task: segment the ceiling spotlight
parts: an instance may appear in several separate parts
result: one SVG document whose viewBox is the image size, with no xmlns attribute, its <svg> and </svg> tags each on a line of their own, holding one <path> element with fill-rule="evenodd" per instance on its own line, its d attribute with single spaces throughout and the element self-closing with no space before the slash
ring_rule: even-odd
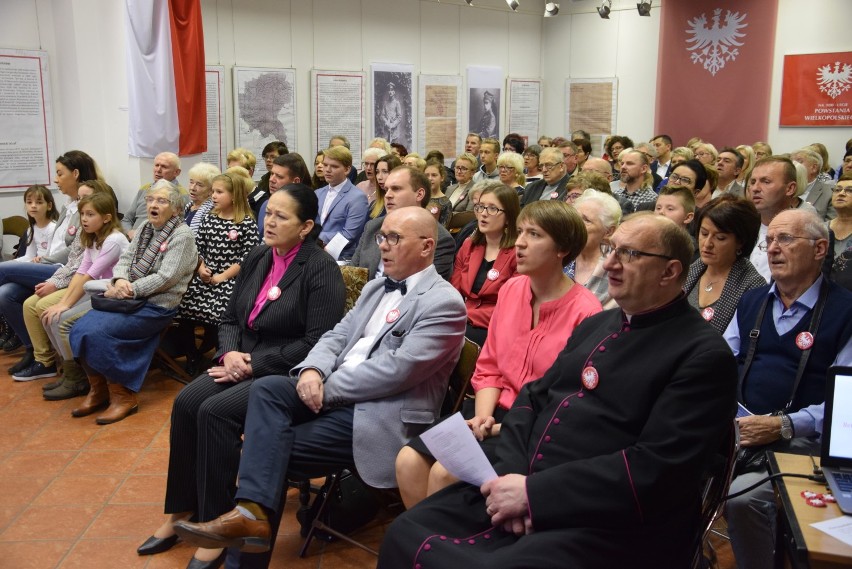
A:
<svg viewBox="0 0 852 569">
<path fill-rule="evenodd" d="M 518 0 L 506 0 L 507 5 L 509 6 L 512 11 L 517 11 L 519 4 Z"/>
<path fill-rule="evenodd" d="M 553 17 L 557 15 L 559 11 L 560 4 L 555 2 L 547 2 L 545 5 L 545 10 L 544 17 Z"/>
<path fill-rule="evenodd" d="M 603 0 L 600 7 L 597 8 L 597 11 L 601 19 L 609 19 L 609 15 L 611 11 L 612 0 Z"/>
<path fill-rule="evenodd" d="M 637 10 L 640 16 L 650 17 L 651 4 L 652 4 L 651 0 L 647 1 L 644 1 L 637 3 Z"/>
</svg>

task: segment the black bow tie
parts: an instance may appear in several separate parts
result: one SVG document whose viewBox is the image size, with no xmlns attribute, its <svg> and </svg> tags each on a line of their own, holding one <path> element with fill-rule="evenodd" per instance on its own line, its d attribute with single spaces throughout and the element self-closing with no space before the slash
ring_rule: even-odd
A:
<svg viewBox="0 0 852 569">
<path fill-rule="evenodd" d="M 393 280 L 389 277 L 385 277 L 384 287 L 385 293 L 392 292 L 398 289 L 403 296 L 407 293 L 407 286 L 404 280 L 398 282 Z"/>
</svg>

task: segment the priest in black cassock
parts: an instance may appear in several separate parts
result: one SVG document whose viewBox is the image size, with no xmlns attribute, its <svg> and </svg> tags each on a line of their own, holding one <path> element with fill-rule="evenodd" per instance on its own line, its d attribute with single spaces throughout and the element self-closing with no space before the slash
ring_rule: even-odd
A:
<svg viewBox="0 0 852 569">
<path fill-rule="evenodd" d="M 395 520 L 385 534 L 378 569 L 470 567 L 489 569 L 654 567 L 667 568 L 688 567 L 698 541 L 701 478 L 732 425 L 736 404 L 737 363 L 721 336 L 689 305 L 681 289 L 694 248 L 688 234 L 663 217 L 640 212 L 628 218 L 614 233 L 605 262 L 611 295 L 621 307 L 592 316 L 578 326 L 566 347 L 543 378 L 524 387 L 502 425 L 495 469 L 499 477 L 478 488 L 461 482 L 431 496 Z"/>
</svg>

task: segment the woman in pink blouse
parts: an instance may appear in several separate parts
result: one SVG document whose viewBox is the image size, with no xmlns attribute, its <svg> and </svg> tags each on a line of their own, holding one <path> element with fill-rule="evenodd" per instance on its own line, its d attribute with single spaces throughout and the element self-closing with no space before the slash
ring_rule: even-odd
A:
<svg viewBox="0 0 852 569">
<path fill-rule="evenodd" d="M 593 294 L 563 274 L 563 267 L 575 259 L 587 240 L 584 223 L 576 211 L 564 202 L 552 201 L 536 201 L 526 206 L 518 216 L 515 249 L 519 276 L 511 279 L 501 288 L 496 306 L 490 320 L 487 337 L 472 379 L 475 395 L 472 413 L 466 401 L 464 413 L 475 436 L 482 441 L 499 434 L 502 419 L 511 407 L 522 385 L 541 377 L 552 364 L 568 340 L 574 328 L 586 317 L 601 311 L 601 304 Z M 418 437 L 401 450 L 396 463 L 397 479 L 404 504 L 409 508 L 427 496 L 456 481 L 427 451 Z M 484 446 L 487 454 L 492 451 L 495 443 L 488 440 Z"/>
<path fill-rule="evenodd" d="M 473 207 L 477 220 L 477 229 L 464 242 L 456 255 L 454 268 L 450 282 L 461 294 L 465 301 L 468 317 L 466 337 L 481 346 L 485 343 L 490 319 L 496 305 L 499 290 L 511 278 L 517 275 L 517 263 L 514 249 L 517 232 L 517 219 L 521 208 L 516 191 L 500 182 L 488 181 L 476 186 L 482 190 L 479 203 Z"/>
</svg>

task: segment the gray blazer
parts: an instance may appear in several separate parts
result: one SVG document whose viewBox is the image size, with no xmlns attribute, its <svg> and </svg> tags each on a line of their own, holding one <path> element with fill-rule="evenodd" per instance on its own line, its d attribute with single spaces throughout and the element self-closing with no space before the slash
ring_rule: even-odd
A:
<svg viewBox="0 0 852 569">
<path fill-rule="evenodd" d="M 812 204 L 821 218 L 826 221 L 836 218 L 836 212 L 831 204 L 832 194 L 832 185 L 822 181 L 817 180 L 808 195 L 805 201 Z"/>
<path fill-rule="evenodd" d="M 368 280 L 374 279 L 381 259 L 381 253 L 375 239 L 375 235 L 380 231 L 385 215 L 367 222 L 357 248 L 351 260 L 353 266 L 368 268 Z M 455 240 L 442 224 L 437 224 L 438 230 L 438 240 L 435 253 L 434 264 L 437 271 L 445 280 L 449 281 L 453 271 L 455 252 Z"/>
<path fill-rule="evenodd" d="M 434 270 L 433 265 L 414 288 L 408 291 L 399 307 L 400 317 L 392 323 L 384 323 L 367 360 L 355 366 L 338 369 L 346 355 L 361 338 L 368 322 L 384 294 L 384 280 L 375 279 L 367 283 L 354 308 L 330 331 L 325 334 L 309 353 L 306 359 L 290 372 L 295 377 L 305 368 L 316 368 L 324 377 L 324 407 L 331 408 L 354 405 L 353 453 L 358 473 L 371 487 L 384 488 L 397 487 L 394 465 L 397 453 L 412 438 L 423 432 L 437 419 L 447 388 L 448 378 L 458 359 L 463 342 L 467 312 L 460 294 Z"/>
</svg>

